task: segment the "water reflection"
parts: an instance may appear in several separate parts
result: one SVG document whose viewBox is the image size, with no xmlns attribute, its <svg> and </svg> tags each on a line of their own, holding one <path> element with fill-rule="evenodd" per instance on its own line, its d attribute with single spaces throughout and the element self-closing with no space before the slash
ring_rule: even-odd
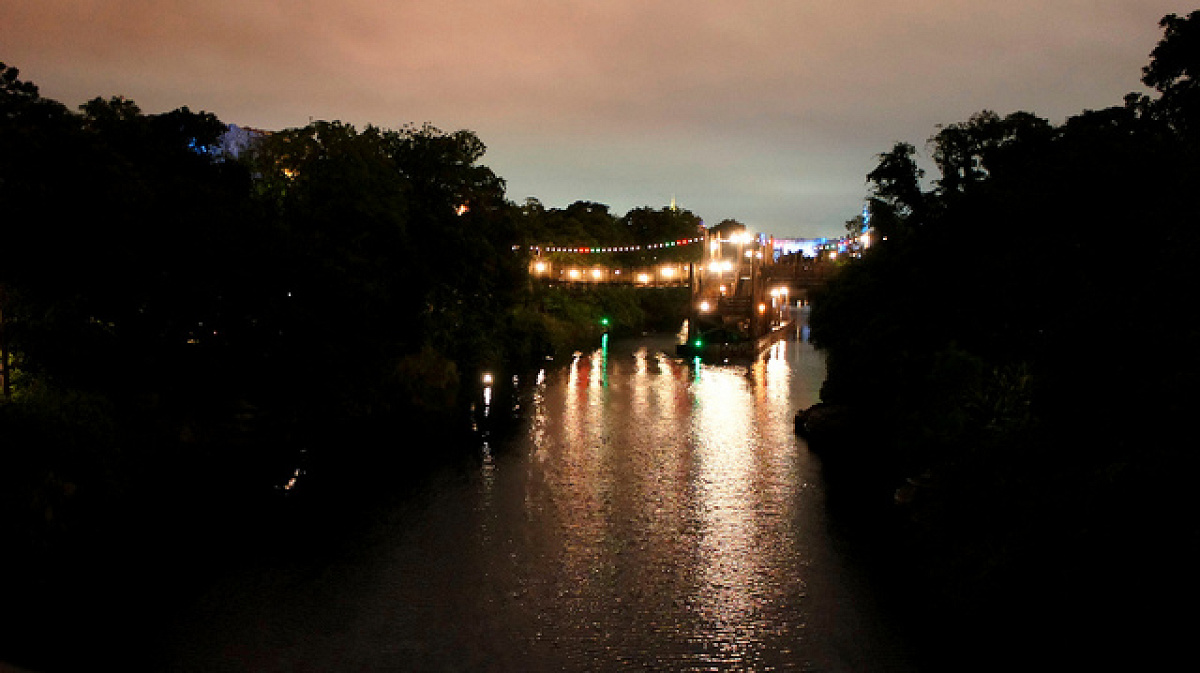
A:
<svg viewBox="0 0 1200 673">
<path fill-rule="evenodd" d="M 601 347 L 593 353 L 592 357 L 593 361 L 593 371 L 594 377 L 593 384 L 598 384 L 606 387 L 608 384 L 608 370 L 609 334 L 606 333 L 602 335 Z"/>
<path fill-rule="evenodd" d="M 299 484 L 302 477 L 306 476 L 307 472 L 305 468 L 307 461 L 307 449 L 300 449 L 297 462 L 298 466 L 294 468 L 284 482 L 275 486 L 276 490 L 286 493 L 289 493 L 295 490 Z"/>
<path fill-rule="evenodd" d="M 774 548 L 756 548 L 754 543 L 756 523 L 755 498 L 751 476 L 756 429 L 753 401 L 744 376 L 737 369 L 715 369 L 707 373 L 694 390 L 697 404 L 693 420 L 697 470 L 693 485 L 697 493 L 696 507 L 701 523 L 697 560 L 702 580 L 698 587 L 697 608 L 702 618 L 696 625 L 696 636 L 704 645 L 703 662 L 707 664 L 760 664 L 753 647 L 760 642 L 760 606 L 771 597 L 764 595 L 766 584 L 760 564 L 760 555 L 774 553 Z"/>
<path fill-rule="evenodd" d="M 761 439 L 761 404 L 789 405 L 785 353 L 781 348 L 758 369 L 708 365 L 671 358 L 662 347 L 637 346 L 625 353 L 602 349 L 575 360 L 566 374 L 561 409 L 549 395 L 536 402 L 531 434 L 538 460 L 529 463 L 524 502 L 527 521 L 547 517 L 555 533 L 551 584 L 559 587 L 554 605 L 542 607 L 538 624 L 565 629 L 584 664 L 612 657 L 654 666 L 763 666 L 787 655 L 799 634 L 804 620 L 778 618 L 805 595 L 788 519 L 784 516 L 797 492 L 793 485 L 774 482 L 798 476 L 776 468 L 796 456 L 789 425 L 771 429 L 782 434 L 768 444 Z M 561 428 L 546 425 L 555 413 L 561 414 Z"/>
<path fill-rule="evenodd" d="M 243 594 L 222 602 L 224 630 L 198 637 L 182 670 L 228 669 L 221 653 L 236 652 L 245 670 L 611 670 L 898 670 L 865 665 L 883 646 L 856 607 L 864 596 L 845 579 L 852 576 L 834 553 L 823 518 L 817 470 L 791 432 L 790 411 L 810 403 L 822 371 L 807 344 L 787 342 L 745 367 L 715 366 L 675 358 L 671 339 L 616 342 L 535 377 L 520 437 L 504 441 L 488 436 L 471 471 L 437 480 L 429 492 L 384 514 L 366 543 L 339 564 L 303 574 L 270 593 L 263 578 L 247 578 Z"/>
</svg>

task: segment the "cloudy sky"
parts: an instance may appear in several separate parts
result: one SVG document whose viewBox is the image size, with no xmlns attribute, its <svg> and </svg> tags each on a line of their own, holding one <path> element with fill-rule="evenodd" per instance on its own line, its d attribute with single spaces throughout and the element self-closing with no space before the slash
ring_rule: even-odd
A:
<svg viewBox="0 0 1200 673">
<path fill-rule="evenodd" d="M 1157 22 L 1167 13 L 1186 14 L 1198 3 L 1164 0 L 436 0 L 0 0 L 0 60 L 15 66 L 46 95 L 73 106 L 95 96 L 125 95 L 150 113 L 185 106 L 215 113 L 225 122 L 271 130 L 302 125 L 315 118 L 392 127 L 429 122 L 445 130 L 472 129 L 489 147 L 483 161 L 508 181 L 508 198 L 519 202 L 531 196 L 558 208 L 578 199 L 608 203 L 618 215 L 633 207 L 666 205 L 673 198 L 712 224 L 730 216 L 777 237 L 837 236 L 863 203 L 866 176 L 878 155 L 900 139 L 921 147 L 939 124 L 961 121 L 980 109 L 1032 111 L 1056 123 L 1079 111 L 1119 104 L 1124 93 L 1142 90 L 1139 73 L 1162 34 Z"/>
</svg>

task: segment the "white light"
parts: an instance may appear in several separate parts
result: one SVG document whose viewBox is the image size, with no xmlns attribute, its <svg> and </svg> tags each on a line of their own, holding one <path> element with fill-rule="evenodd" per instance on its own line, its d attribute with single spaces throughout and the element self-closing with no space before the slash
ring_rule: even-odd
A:
<svg viewBox="0 0 1200 673">
<path fill-rule="evenodd" d="M 486 386 L 491 386 L 493 383 L 493 375 L 490 373 L 484 373 L 482 376 L 482 383 Z"/>
</svg>

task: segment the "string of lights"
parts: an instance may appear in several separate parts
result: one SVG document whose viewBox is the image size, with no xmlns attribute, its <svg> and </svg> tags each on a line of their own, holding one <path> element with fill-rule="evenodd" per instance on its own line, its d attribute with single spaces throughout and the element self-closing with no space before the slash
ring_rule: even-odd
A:
<svg viewBox="0 0 1200 673">
<path fill-rule="evenodd" d="M 530 249 L 547 253 L 580 253 L 584 254 L 601 253 L 633 252 L 686 246 L 704 242 L 704 237 L 690 238 L 645 245 L 609 246 L 594 247 L 590 246 L 570 246 L 536 245 L 530 246 Z"/>
</svg>

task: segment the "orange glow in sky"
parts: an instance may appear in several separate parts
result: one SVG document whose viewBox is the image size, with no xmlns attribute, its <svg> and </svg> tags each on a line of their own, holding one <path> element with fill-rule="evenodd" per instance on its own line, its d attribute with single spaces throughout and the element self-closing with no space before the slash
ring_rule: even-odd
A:
<svg viewBox="0 0 1200 673">
<path fill-rule="evenodd" d="M 274 130 L 324 119 L 397 128 L 409 123 L 475 131 L 490 149 L 482 161 L 506 180 L 511 201 L 534 197 L 555 208 L 579 199 L 606 203 L 617 213 L 643 206 L 663 207 L 673 198 L 711 225 L 730 217 L 779 237 L 841 235 L 844 223 L 860 212 L 874 158 L 901 139 L 921 148 L 939 125 L 962 121 L 978 110 L 1030 111 L 1057 123 L 1078 112 L 1121 104 L 1124 93 L 1141 90 L 1141 70 L 1162 33 L 1157 22 L 1167 13 L 1187 14 L 1195 4 L 1173 0 L 1129 0 L 968 2 L 964 0 L 720 1 L 570 0 L 441 0 L 435 3 L 399 0 L 0 0 L 0 58 L 39 86 L 43 94 L 73 107 L 95 96 L 125 95 L 153 114 L 186 105 L 243 126 Z"/>
</svg>

